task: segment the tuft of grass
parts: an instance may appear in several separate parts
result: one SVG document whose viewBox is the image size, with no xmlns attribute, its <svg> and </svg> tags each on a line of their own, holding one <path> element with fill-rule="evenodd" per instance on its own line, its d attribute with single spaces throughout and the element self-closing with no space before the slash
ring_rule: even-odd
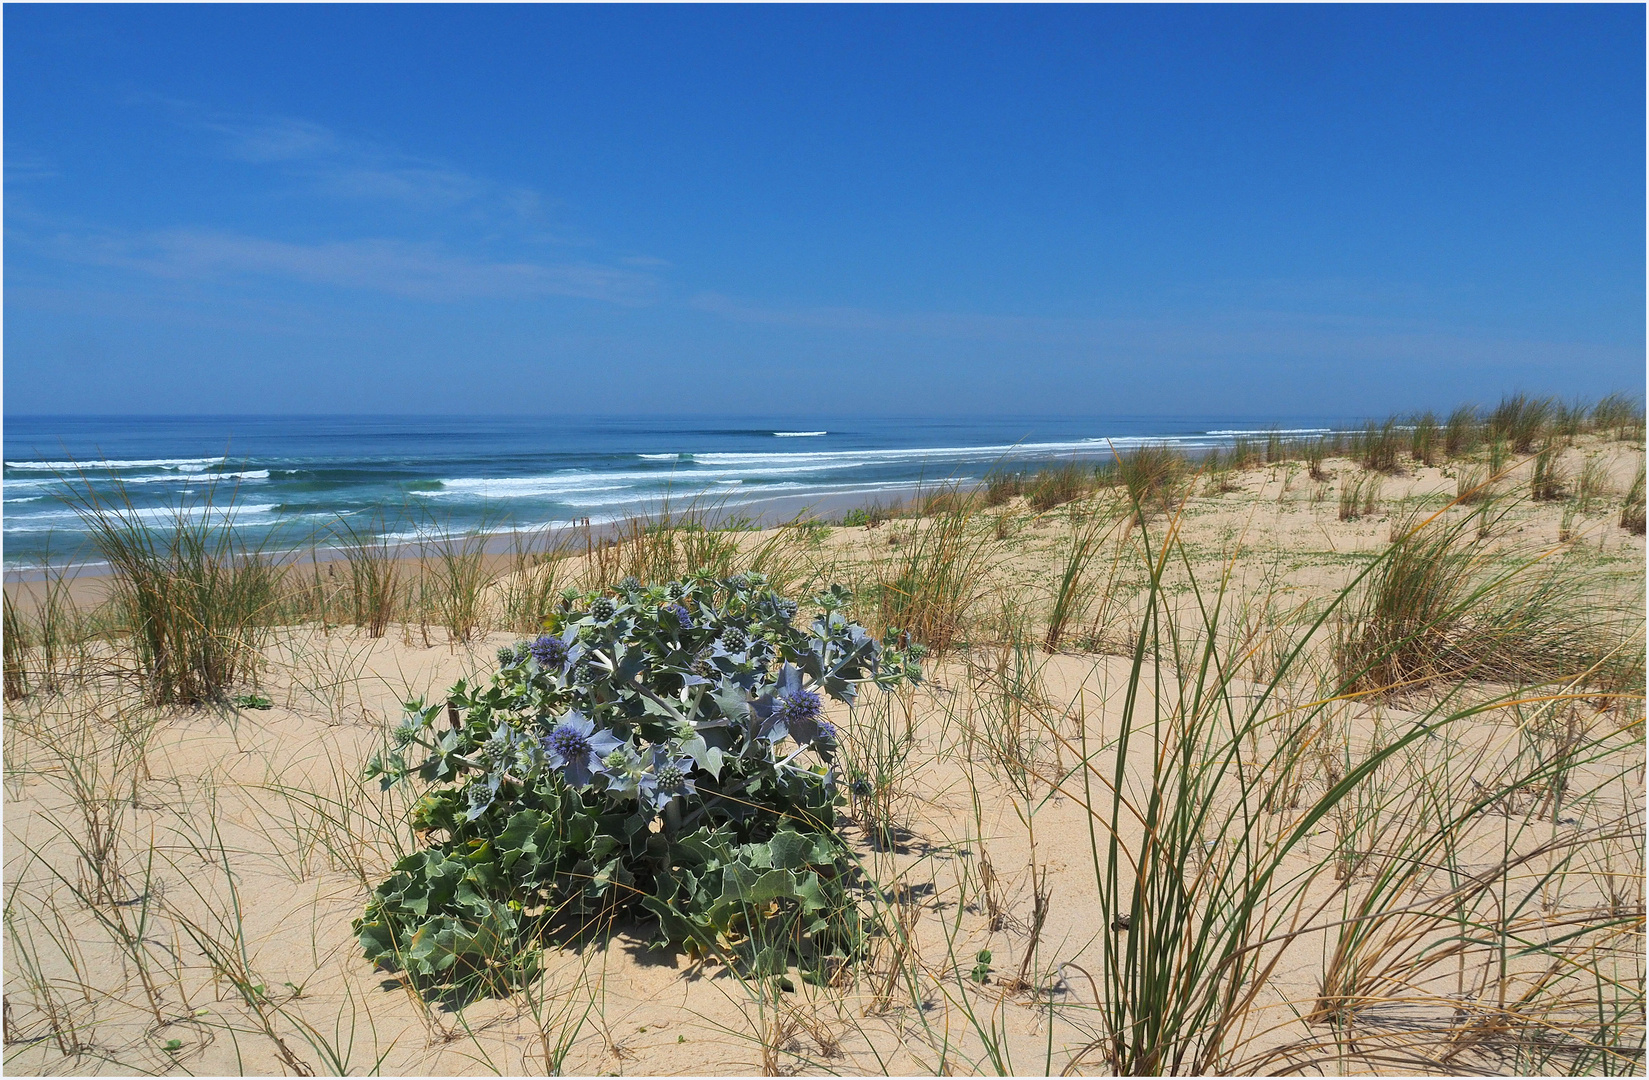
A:
<svg viewBox="0 0 1649 1080">
<path fill-rule="evenodd" d="M 485 556 L 486 532 L 483 526 L 456 532 L 443 524 L 430 531 L 422 542 L 420 583 L 423 588 L 426 607 L 439 619 L 452 643 L 466 643 L 481 631 L 486 613 L 485 598 L 494 576 Z"/>
<path fill-rule="evenodd" d="M 1037 512 L 1042 513 L 1080 498 L 1091 488 L 1091 471 L 1072 462 L 1061 466 L 1042 470 L 1025 482 L 1024 489 L 1031 508 Z"/>
<path fill-rule="evenodd" d="M 1461 469 L 1456 478 L 1456 495 L 1455 502 L 1461 505 L 1470 505 L 1482 502 L 1492 497 L 1494 493 L 1494 485 L 1490 475 L 1482 465 Z"/>
<path fill-rule="evenodd" d="M 122 484 L 112 478 L 113 497 L 101 495 L 83 471 L 80 486 L 68 486 L 63 497 L 83 522 L 94 549 L 112 568 L 114 603 L 136 651 L 139 674 L 150 702 L 159 705 L 225 704 L 232 686 L 256 680 L 268 618 L 284 573 L 235 527 L 234 495 L 217 504 L 213 487 L 198 502 L 182 502 L 159 514 L 136 509 Z"/>
<path fill-rule="evenodd" d="M 1260 464 L 1260 451 L 1249 438 L 1239 436 L 1233 440 L 1228 456 L 1228 464 L 1232 469 L 1240 471 L 1250 469 Z"/>
<path fill-rule="evenodd" d="M 1539 559 L 1509 559 L 1470 541 L 1476 515 L 1436 515 L 1424 522 L 1408 522 L 1369 577 L 1356 605 L 1348 607 L 1333 652 L 1347 685 L 1361 693 L 1400 693 L 1443 680 L 1490 680 L 1526 685 L 1576 680 L 1588 683 L 1606 682 L 1622 661 L 1632 663 L 1606 622 L 1607 613 L 1587 602 L 1586 591 L 1571 572 L 1559 566 L 1544 568 Z M 1504 517 L 1510 506 L 1479 512 Z"/>
<path fill-rule="evenodd" d="M 897 630 L 938 653 L 946 650 L 963 633 L 969 613 L 983 591 L 981 583 L 995 553 L 994 545 L 982 542 L 972 528 L 975 512 L 972 500 L 960 500 L 913 528 L 899 555 L 883 571 L 875 589 L 877 608 L 871 617 L 880 636 Z"/>
<path fill-rule="evenodd" d="M 1567 496 L 1568 474 L 1563 465 L 1561 444 L 1552 439 L 1535 456 L 1531 474 L 1530 487 L 1531 498 L 1536 501 L 1559 501 Z"/>
<path fill-rule="evenodd" d="M 386 537 L 390 530 L 387 516 L 381 507 L 361 522 L 341 516 L 334 527 L 349 571 L 348 598 L 351 621 L 373 638 L 381 638 L 397 613 L 399 600 L 398 577 L 400 563 L 395 548 Z"/>
<path fill-rule="evenodd" d="M 1176 448 L 1161 444 L 1149 444 L 1115 457 L 1117 476 L 1126 493 L 1138 521 L 1143 521 L 1152 508 L 1169 509 L 1187 465 L 1184 457 Z"/>
<path fill-rule="evenodd" d="M 502 605 L 505 628 L 517 634 L 526 636 L 538 633 L 556 604 L 559 573 L 567 553 L 567 538 L 544 530 L 537 533 L 513 533 L 510 568 L 502 583 Z"/>
<path fill-rule="evenodd" d="M 1598 505 L 1608 500 L 1613 493 L 1604 456 L 1594 454 L 1585 459 L 1575 485 L 1575 508 L 1582 513 L 1589 513 Z"/>
<path fill-rule="evenodd" d="M 5 592 L 3 599 L 3 627 L 0 631 L 0 645 L 3 649 L 4 676 L 3 687 L 4 700 L 9 702 L 23 699 L 29 692 L 27 661 L 29 642 L 22 615 L 10 592 Z"/>
<path fill-rule="evenodd" d="M 1338 518 L 1344 522 L 1372 516 L 1377 512 L 1382 488 L 1381 478 L 1376 474 L 1360 471 L 1343 478 L 1338 503 Z"/>
<path fill-rule="evenodd" d="M 1043 646 L 1049 654 L 1057 651 L 1067 626 L 1074 617 L 1079 617 L 1093 598 L 1095 584 L 1089 572 L 1090 565 L 1116 527 L 1117 519 L 1108 513 L 1091 506 L 1086 513 L 1079 513 L 1073 508 L 1070 521 L 1071 529 L 1058 566 L 1059 573 Z"/>
<path fill-rule="evenodd" d="M 1331 478 L 1324 465 L 1329 449 L 1329 440 L 1321 435 L 1300 441 L 1299 456 L 1307 465 L 1310 478 L 1319 483 L 1326 482 Z"/>
<path fill-rule="evenodd" d="M 1620 527 L 1636 535 L 1645 535 L 1645 464 L 1640 462 L 1633 482 L 1623 500 L 1619 521 Z"/>
<path fill-rule="evenodd" d="M 1490 437 L 1497 440 L 1503 439 L 1509 442 L 1514 453 L 1523 454 L 1532 452 L 1536 443 L 1547 431 L 1554 418 L 1556 404 L 1549 398 L 1533 398 L 1523 393 L 1504 397 L 1487 419 L 1487 426 Z"/>
<path fill-rule="evenodd" d="M 1591 411 L 1590 424 L 1594 430 L 1610 433 L 1615 439 L 1622 441 L 1634 440 L 1643 441 L 1645 426 L 1645 415 L 1643 406 L 1624 394 L 1616 392 L 1598 401 Z"/>
<path fill-rule="evenodd" d="M 1425 411 L 1408 419 L 1409 433 L 1409 452 L 1414 461 L 1428 467 L 1435 464 L 1443 441 L 1437 418 L 1431 411 Z"/>
<path fill-rule="evenodd" d="M 1451 459 L 1465 455 L 1476 449 L 1480 436 L 1480 423 L 1476 408 L 1470 405 L 1463 405 L 1453 410 L 1445 421 L 1442 437 L 1444 455 Z"/>
<path fill-rule="evenodd" d="M 645 581 L 663 582 L 705 576 L 720 578 L 732 575 L 740 554 L 736 530 L 717 528 L 720 503 L 691 500 L 679 509 L 667 498 L 656 513 L 633 516 L 615 526 L 610 536 L 600 540 L 587 532 L 585 539 L 587 579 L 584 584 L 587 589 L 610 591 L 626 576 Z"/>
<path fill-rule="evenodd" d="M 1017 473 L 1005 472 L 993 472 L 987 477 L 984 488 L 984 502 L 987 507 L 995 507 L 1005 504 L 1024 492 L 1025 482 L 1023 476 Z"/>
<path fill-rule="evenodd" d="M 1363 468 L 1372 471 L 1391 474 L 1400 471 L 1400 456 L 1405 446 L 1405 440 L 1396 418 L 1390 418 L 1380 425 L 1370 421 L 1353 440 L 1353 453 Z"/>
</svg>

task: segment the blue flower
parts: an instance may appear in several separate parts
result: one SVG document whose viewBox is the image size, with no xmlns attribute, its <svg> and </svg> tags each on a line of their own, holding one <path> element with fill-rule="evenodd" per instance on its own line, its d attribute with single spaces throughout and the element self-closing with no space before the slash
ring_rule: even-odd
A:
<svg viewBox="0 0 1649 1080">
<path fill-rule="evenodd" d="M 752 703 L 752 709 L 763 722 L 758 730 L 758 737 L 776 743 L 787 735 L 800 744 L 816 744 L 820 739 L 820 726 L 823 716 L 823 701 L 816 692 L 802 688 L 800 670 L 786 663 L 781 669 L 774 691 Z"/>
<path fill-rule="evenodd" d="M 566 782 L 572 787 L 584 787 L 591 782 L 594 772 L 600 768 L 603 759 L 615 749 L 626 744 L 608 731 L 596 732 L 594 723 L 574 710 L 560 721 L 542 741 L 551 766 L 562 770 Z"/>
<path fill-rule="evenodd" d="M 543 670 L 558 672 L 564 670 L 569 655 L 569 645 L 565 640 L 549 635 L 542 635 L 532 642 L 530 649 L 532 656 Z"/>
<path fill-rule="evenodd" d="M 661 608 L 661 613 L 674 615 L 682 629 L 692 628 L 693 623 L 691 615 L 685 607 L 678 603 L 672 603 Z"/>
</svg>

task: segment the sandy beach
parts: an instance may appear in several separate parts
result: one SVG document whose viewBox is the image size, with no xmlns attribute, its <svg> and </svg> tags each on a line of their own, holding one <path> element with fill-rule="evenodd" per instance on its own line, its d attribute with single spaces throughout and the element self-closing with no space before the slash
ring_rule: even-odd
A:
<svg viewBox="0 0 1649 1080">
<path fill-rule="evenodd" d="M 1376 508 L 1342 521 L 1338 491 L 1365 474 L 1351 461 L 1330 459 L 1319 482 L 1297 461 L 1193 478 L 1141 528 L 1118 516 L 1091 565 L 1094 581 L 1055 648 L 1012 645 L 1015 625 L 1042 639 L 1071 538 L 1092 515 L 1115 515 L 1116 493 L 1103 490 L 1038 513 L 1020 496 L 964 515 L 971 571 L 963 622 L 920 686 L 830 711 L 850 760 L 880 732 L 902 740 L 873 807 L 849 802 L 844 833 L 892 931 L 872 938 L 866 962 L 825 986 L 752 982 L 712 959 L 647 949 L 647 927 L 629 919 L 548 946 L 542 976 L 527 991 L 454 1008 L 424 1000 L 404 978 L 365 963 L 349 924 L 394 859 L 419 843 L 405 821 L 415 790 L 361 781 L 359 772 L 409 699 L 439 700 L 457 679 L 484 680 L 520 633 L 498 628 L 507 578 L 489 585 L 488 614 L 469 641 L 398 621 L 377 638 L 341 623 L 272 627 L 255 680 L 269 707 L 158 711 L 144 707 L 112 643 L 94 644 L 79 675 L 10 703 L 6 723 L 7 1067 L 12 1073 L 255 1072 L 698 1074 L 1103 1071 L 1103 953 L 1134 930 L 1101 919 L 1103 779 L 1123 725 L 1145 568 L 1169 548 L 1178 560 L 1172 606 L 1196 637 L 1194 612 L 1223 586 L 1234 687 L 1259 688 L 1308 617 L 1402 533 L 1455 498 L 1466 461 L 1383 476 Z M 1453 724 L 1382 774 L 1376 801 L 1386 816 L 1348 866 L 1341 817 L 1312 822 L 1279 867 L 1294 913 L 1278 925 L 1319 927 L 1272 946 L 1263 973 L 1225 1039 L 1220 1062 L 1232 1071 L 1369 1072 L 1404 1051 L 1476 1068 L 1511 1068 L 1496 1020 L 1524 1010 L 1565 1031 L 1567 1004 L 1541 999 L 1551 955 L 1536 951 L 1501 968 L 1487 943 L 1428 960 L 1426 949 L 1448 939 L 1446 921 L 1376 922 L 1367 1001 L 1349 1029 L 1313 1020 L 1340 937 L 1334 928 L 1365 894 L 1418 910 L 1447 883 L 1425 874 L 1393 889 L 1381 854 L 1420 808 L 1402 793 L 1452 760 L 1460 771 L 1514 754 L 1533 716 L 1492 680 L 1338 701 L 1320 736 L 1336 747 L 1296 781 L 1304 797 L 1261 813 L 1260 834 L 1284 834 L 1332 777 L 1331 766 L 1435 713 L 1439 698 L 1498 703 Z M 1619 498 L 1642 465 L 1642 446 L 1587 437 L 1565 452 L 1568 475 L 1599 459 L 1611 494 L 1590 511 L 1518 497 L 1487 540 L 1502 561 L 1543 555 L 1586 581 L 1592 606 L 1616 610 L 1623 649 L 1637 648 L 1636 690 L 1575 705 L 1598 750 L 1573 768 L 1560 814 L 1534 794 L 1459 831 L 1451 866 L 1490 874 L 1514 853 L 1529 858 L 1501 876 L 1529 893 L 1518 934 L 1617 905 L 1626 920 L 1589 938 L 1583 962 L 1629 980 L 1642 920 L 1642 614 L 1644 538 L 1618 526 Z M 778 539 L 798 596 L 831 581 L 884 581 L 943 519 L 922 513 L 865 524 L 728 533 L 744 559 Z M 1303 705 L 1330 664 L 1327 632 L 1308 648 L 1315 675 L 1286 680 L 1275 693 Z M 1006 703 L 1026 713 L 1013 754 L 993 752 L 991 717 Z M 543 564 L 569 585 L 590 579 L 593 554 Z M 1149 662 L 1158 698 L 1189 677 L 1162 656 Z M 1198 867 L 1237 858 L 1236 836 L 1212 834 Z M 1528 462 L 1502 480 L 1508 493 L 1528 487 Z M 1150 769 L 1138 763 L 1124 783 L 1148 791 Z M 1145 834 L 1134 828 L 1117 839 L 1136 852 Z"/>
</svg>

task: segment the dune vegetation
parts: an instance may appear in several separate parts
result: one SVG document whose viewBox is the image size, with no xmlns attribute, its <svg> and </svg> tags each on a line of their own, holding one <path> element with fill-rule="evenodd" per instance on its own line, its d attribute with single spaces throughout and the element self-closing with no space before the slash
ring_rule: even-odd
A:
<svg viewBox="0 0 1649 1080">
<path fill-rule="evenodd" d="M 383 529 L 343 525 L 315 560 L 277 558 L 231 527 L 232 505 L 159 523 L 69 485 L 111 577 L 79 580 L 61 566 L 5 591 L 5 1064 L 10 1073 L 583 1073 L 1638 1074 L 1644 1070 L 1644 411 L 1622 396 L 1584 407 L 1518 395 L 1492 408 L 1401 416 L 1338 435 L 1258 437 L 1194 460 L 1163 446 L 925 490 L 904 503 L 763 528 L 705 508 L 668 508 L 613 529 L 522 534 L 501 554 L 480 535 L 431 533 L 410 551 L 376 539 Z M 630 833 L 532 831 L 483 801 L 574 789 L 543 750 L 492 734 L 497 715 L 556 731 L 576 678 L 545 637 L 596 653 L 590 628 L 626 606 L 655 620 L 649 633 L 728 625 L 660 691 L 612 657 L 603 670 L 686 736 L 719 674 L 750 663 L 750 700 L 723 697 L 722 716 L 788 717 L 807 799 L 751 798 L 736 857 L 683 831 L 735 790 L 699 745 L 650 771 Z M 863 660 L 881 649 L 898 671 L 827 699 L 788 688 L 816 614 L 832 647 Z M 591 889 L 580 859 L 616 836 L 634 856 Z M 491 786 L 468 818 L 447 768 L 483 770 Z M 405 749 L 451 737 L 421 781 Z M 535 829 L 565 804 L 532 796 Z M 418 865 L 428 891 L 385 884 Z M 764 633 L 779 652 L 739 649 Z"/>
</svg>

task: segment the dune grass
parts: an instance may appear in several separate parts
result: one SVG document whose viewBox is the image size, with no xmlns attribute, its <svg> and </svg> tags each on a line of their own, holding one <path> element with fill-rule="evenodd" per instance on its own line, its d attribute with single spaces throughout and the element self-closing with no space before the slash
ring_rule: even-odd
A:
<svg viewBox="0 0 1649 1080">
<path fill-rule="evenodd" d="M 95 552 L 112 567 L 115 605 L 135 647 L 137 669 L 150 701 L 157 705 L 224 704 L 231 688 L 256 679 L 268 623 L 284 571 L 267 558 L 257 542 L 235 528 L 233 492 L 222 498 L 213 486 L 197 501 L 181 503 L 153 518 L 134 507 L 123 486 L 115 482 L 112 498 L 100 495 L 83 473 L 79 486 L 65 486 L 66 500 L 83 522 Z"/>
</svg>

